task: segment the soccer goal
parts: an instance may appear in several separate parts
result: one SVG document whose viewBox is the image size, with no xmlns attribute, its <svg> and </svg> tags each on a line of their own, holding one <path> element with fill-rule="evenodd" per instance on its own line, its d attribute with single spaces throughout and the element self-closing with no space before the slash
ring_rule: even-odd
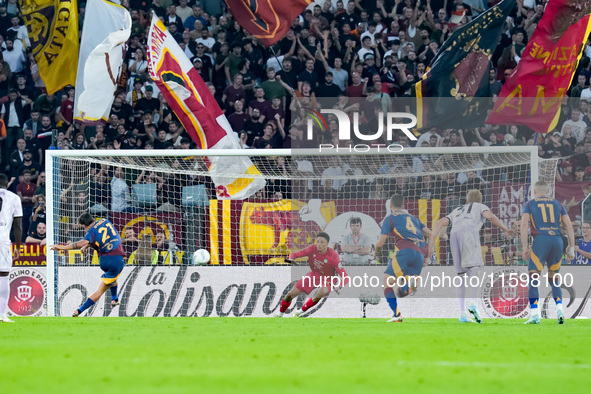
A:
<svg viewBox="0 0 591 394">
<path fill-rule="evenodd" d="M 429 227 L 464 201 L 466 192 L 475 188 L 483 191 L 484 201 L 507 226 L 519 220 L 521 206 L 527 198 L 530 185 L 539 179 L 547 180 L 553 190 L 557 161 L 538 159 L 536 147 L 446 148 L 408 148 L 397 154 L 384 149 L 356 152 L 349 148 L 331 151 L 303 150 L 185 150 L 99 151 L 51 150 L 46 152 L 48 223 L 48 244 L 73 242 L 84 236 L 84 229 L 75 222 L 83 211 L 109 219 L 120 233 L 126 255 L 126 266 L 119 280 L 120 307 L 111 311 L 109 295 L 87 312 L 94 316 L 263 316 L 271 314 L 293 283 L 292 267 L 285 266 L 284 259 L 290 252 L 310 245 L 319 231 L 330 234 L 330 244 L 340 255 L 344 266 L 377 266 L 385 264 L 386 256 L 372 256 L 382 220 L 389 211 L 388 199 L 394 194 L 405 195 L 407 209 Z M 97 255 L 82 255 L 78 250 L 61 253 L 47 252 L 48 315 L 68 315 L 96 288 L 101 274 Z M 247 156 L 259 170 L 229 176 L 243 183 L 262 174 L 265 186 L 242 200 L 226 199 L 219 189 L 220 177 L 212 179 L 208 170 L 214 156 L 222 162 Z M 514 240 L 506 240 L 494 229 L 487 233 L 487 264 L 496 265 L 516 264 Z M 440 240 L 432 264 L 451 265 L 445 240 Z M 202 249 L 209 251 L 210 261 L 204 266 L 194 266 L 193 253 Z"/>
</svg>

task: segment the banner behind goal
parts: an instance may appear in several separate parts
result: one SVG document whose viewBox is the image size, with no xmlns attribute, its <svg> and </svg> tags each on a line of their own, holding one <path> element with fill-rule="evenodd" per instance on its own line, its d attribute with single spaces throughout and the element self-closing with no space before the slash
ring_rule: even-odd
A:
<svg viewBox="0 0 591 394">
<path fill-rule="evenodd" d="M 225 270 L 214 270 L 215 266 L 242 266 L 248 271 L 248 266 L 282 265 L 290 252 L 310 245 L 319 231 L 326 231 L 331 237 L 330 245 L 340 254 L 344 266 L 385 264 L 386 255 L 372 257 L 382 220 L 389 211 L 388 199 L 394 194 L 403 194 L 407 200 L 407 209 L 429 227 L 463 202 L 468 189 L 480 189 L 484 196 L 484 202 L 508 227 L 518 221 L 531 184 L 540 178 L 549 182 L 553 191 L 556 161 L 538 159 L 536 147 L 457 148 L 408 148 L 400 153 L 373 150 L 361 153 L 343 151 L 327 154 L 306 150 L 183 151 L 179 150 L 112 151 L 47 151 L 48 209 L 49 221 L 47 236 L 49 244 L 74 242 L 84 236 L 84 229 L 76 223 L 77 217 L 87 210 L 97 217 L 107 217 L 121 234 L 126 254 L 126 265 L 122 277 L 127 289 L 121 288 L 120 293 L 140 310 L 139 306 L 154 303 L 157 314 L 167 315 L 165 306 L 157 310 L 158 301 L 150 301 L 154 294 L 134 291 L 133 287 L 166 282 L 170 287 L 158 290 L 170 298 L 174 292 L 176 309 L 171 306 L 172 315 L 189 314 L 189 285 L 206 273 L 215 277 L 206 278 L 214 294 L 228 276 Z M 77 251 L 60 254 L 48 253 L 48 314 L 67 315 L 94 289 L 101 273 L 96 255 L 82 255 Z M 231 156 L 248 155 L 266 179 L 266 186 L 246 201 L 219 199 L 207 171 L 208 160 L 205 156 Z M 483 252 L 488 265 L 519 264 L 517 239 L 507 240 L 496 228 L 483 231 Z M 191 268 L 193 252 L 204 248 L 212 255 L 207 269 Z M 451 265 L 446 239 L 438 241 L 434 264 Z M 361 235 L 352 232 L 351 224 L 361 223 Z M 101 314 L 111 314 L 107 305 L 101 310 Z M 207 302 L 199 300 L 200 308 L 207 308 Z M 273 306 L 277 303 L 281 293 L 274 295 Z"/>
</svg>

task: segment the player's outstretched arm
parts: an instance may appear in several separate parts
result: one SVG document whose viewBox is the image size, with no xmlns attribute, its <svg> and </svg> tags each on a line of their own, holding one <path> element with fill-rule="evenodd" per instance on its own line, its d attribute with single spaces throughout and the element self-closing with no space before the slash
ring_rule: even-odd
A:
<svg viewBox="0 0 591 394">
<path fill-rule="evenodd" d="M 444 227 L 449 226 L 450 222 L 449 218 L 445 217 L 436 222 L 433 228 L 428 235 L 428 256 L 430 256 L 434 253 L 435 242 L 438 235 Z M 423 231 L 428 230 L 426 227 Z"/>
<path fill-rule="evenodd" d="M 63 245 L 51 245 L 50 250 L 54 251 L 59 250 L 57 251 L 64 250 L 72 250 L 84 248 L 84 252 L 90 243 L 88 240 L 82 239 L 71 244 Z"/>
<path fill-rule="evenodd" d="M 523 258 L 525 261 L 529 260 L 530 254 L 530 249 L 528 241 L 530 214 L 526 213 L 522 215 L 520 233 L 521 241 L 523 249 Z"/>
<path fill-rule="evenodd" d="M 493 225 L 499 228 L 506 234 L 508 238 L 514 237 L 514 233 L 512 229 L 508 228 L 505 226 L 503 224 L 497 216 L 490 211 L 484 211 L 482 214 L 485 218 L 489 220 Z"/>
<path fill-rule="evenodd" d="M 568 215 L 561 215 L 561 223 L 565 226 L 567 233 L 568 240 L 569 244 L 567 250 L 567 259 L 570 263 L 575 256 L 575 243 L 574 230 L 572 226 L 572 223 Z"/>
</svg>

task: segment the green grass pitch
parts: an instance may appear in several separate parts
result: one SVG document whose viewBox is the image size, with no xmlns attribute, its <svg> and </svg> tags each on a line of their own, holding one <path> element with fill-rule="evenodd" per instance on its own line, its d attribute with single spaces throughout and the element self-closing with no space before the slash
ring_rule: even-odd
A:
<svg viewBox="0 0 591 394">
<path fill-rule="evenodd" d="M 569 393 L 588 392 L 591 385 L 591 320 L 568 320 L 564 326 L 558 326 L 554 319 L 548 319 L 536 326 L 523 326 L 523 320 L 486 320 L 484 325 L 460 324 L 454 319 L 408 319 L 402 324 L 387 323 L 381 319 L 326 319 L 218 318 L 75 318 L 16 318 L 14 324 L 0 324 L 0 389 L 2 393 L 218 393 L 229 392 L 252 393 L 394 393 L 400 390 L 412 393 L 468 392 L 473 393 Z"/>
</svg>

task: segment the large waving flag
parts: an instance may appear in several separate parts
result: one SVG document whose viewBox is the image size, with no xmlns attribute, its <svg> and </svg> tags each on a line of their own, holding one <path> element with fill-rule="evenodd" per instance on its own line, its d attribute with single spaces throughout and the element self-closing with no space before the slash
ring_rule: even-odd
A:
<svg viewBox="0 0 591 394">
<path fill-rule="evenodd" d="M 92 18 L 86 18 L 83 28 L 76 84 L 76 93 L 74 113 L 74 119 L 88 124 L 106 122 L 109 116 L 122 65 L 125 52 L 125 44 L 130 36 L 132 23 L 130 13 L 123 7 L 115 3 L 104 0 L 88 0 L 86 9 L 87 15 L 92 15 Z"/>
<path fill-rule="evenodd" d="M 263 45 L 268 46 L 272 45 L 284 37 L 294 20 L 313 0 L 225 0 L 230 11 L 240 25 L 260 40 Z"/>
<path fill-rule="evenodd" d="M 446 128 L 456 128 L 477 127 L 482 125 L 486 116 L 486 102 L 484 98 L 489 97 L 489 74 L 490 60 L 500 40 L 505 21 L 515 6 L 515 0 L 503 0 L 503 1 L 484 12 L 467 24 L 459 29 L 443 44 L 427 72 L 415 86 L 414 92 L 417 100 L 417 128 L 437 127 Z"/>
<path fill-rule="evenodd" d="M 202 149 L 240 149 L 238 139 L 206 85 L 183 51 L 172 37 L 158 17 L 153 16 L 148 37 L 148 67 L 151 78 L 155 81 L 164 97 L 196 144 Z M 216 186 L 218 198 L 246 199 L 264 187 L 266 182 L 256 167 L 248 157 L 209 157 L 209 173 Z"/>
<path fill-rule="evenodd" d="M 561 104 L 575 72 L 591 29 L 590 13 L 591 9 L 591 0 L 549 0 L 544 13 L 524 51 L 521 59 L 512 74 L 505 83 L 495 104 L 494 109 L 486 122 L 490 124 L 518 124 L 525 125 L 538 132 L 552 131 L 557 125 Z"/>
<path fill-rule="evenodd" d="M 78 33 L 78 19 L 77 2 L 73 1 L 47 0 L 21 0 L 20 5 L 30 41 L 32 51 L 39 68 L 40 75 L 45 84 L 48 93 L 52 94 L 67 85 L 74 85 L 76 80 L 76 67 L 78 59 L 79 44 Z"/>
</svg>

